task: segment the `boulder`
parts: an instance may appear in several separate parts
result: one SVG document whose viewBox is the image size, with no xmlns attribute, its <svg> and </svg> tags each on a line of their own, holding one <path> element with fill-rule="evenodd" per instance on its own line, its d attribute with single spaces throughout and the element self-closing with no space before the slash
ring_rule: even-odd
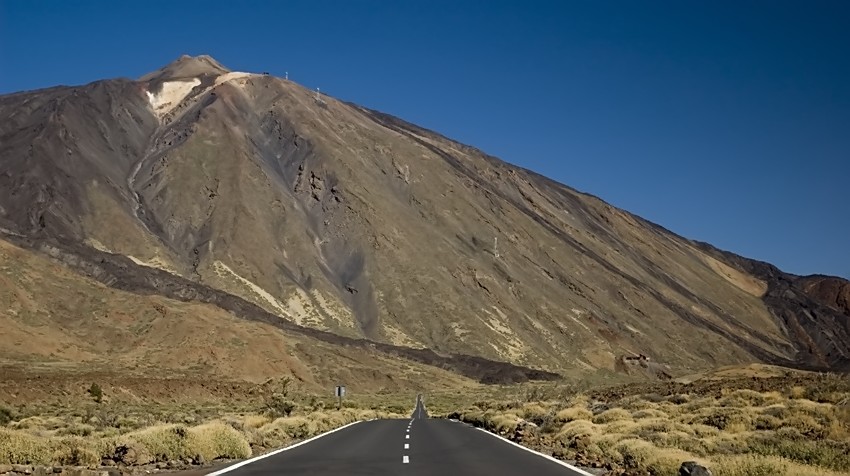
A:
<svg viewBox="0 0 850 476">
<path fill-rule="evenodd" d="M 683 462 L 679 470 L 679 476 L 713 476 L 711 471 L 707 468 L 693 461 Z"/>
<path fill-rule="evenodd" d="M 4 474 L 12 471 L 13 469 L 11 465 L 0 464 L 0 474 Z"/>
</svg>

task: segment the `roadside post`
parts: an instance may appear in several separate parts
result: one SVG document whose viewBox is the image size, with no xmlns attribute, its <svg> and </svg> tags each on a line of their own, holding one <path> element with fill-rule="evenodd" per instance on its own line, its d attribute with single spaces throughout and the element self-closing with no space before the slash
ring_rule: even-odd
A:
<svg viewBox="0 0 850 476">
<path fill-rule="evenodd" d="M 335 390 L 335 394 L 338 398 L 338 410 L 340 410 L 341 409 L 342 399 L 345 394 L 346 389 L 345 386 L 336 386 Z"/>
</svg>

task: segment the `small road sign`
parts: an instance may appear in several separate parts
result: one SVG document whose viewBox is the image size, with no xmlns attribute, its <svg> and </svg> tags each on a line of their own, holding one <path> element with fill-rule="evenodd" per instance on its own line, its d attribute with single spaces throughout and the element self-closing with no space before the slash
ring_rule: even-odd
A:
<svg viewBox="0 0 850 476">
<path fill-rule="evenodd" d="M 346 390 L 345 386 L 336 386 L 335 389 L 335 394 L 337 398 L 338 396 L 338 410 L 341 409 L 342 401 L 343 398 L 345 394 Z"/>
</svg>

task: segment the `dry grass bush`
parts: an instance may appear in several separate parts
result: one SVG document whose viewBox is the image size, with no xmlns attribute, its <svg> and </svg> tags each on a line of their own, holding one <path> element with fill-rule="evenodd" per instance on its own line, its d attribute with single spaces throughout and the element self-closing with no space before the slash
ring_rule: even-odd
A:
<svg viewBox="0 0 850 476">
<path fill-rule="evenodd" d="M 95 442 L 78 437 L 56 440 L 53 445 L 53 453 L 50 460 L 61 465 L 74 466 L 97 467 L 101 461 L 101 446 Z"/>
<path fill-rule="evenodd" d="M 24 464 L 47 465 L 56 463 L 65 465 L 94 467 L 100 464 L 102 447 L 98 441 L 77 437 L 51 437 L 34 435 L 12 430 L 0 429 L 0 464 Z"/>
<path fill-rule="evenodd" d="M 692 459 L 692 455 L 677 449 L 659 448 L 648 442 L 637 439 L 624 439 L 615 447 L 622 459 L 615 462 L 628 470 L 644 471 L 652 475 L 675 475 L 684 460 Z"/>
<path fill-rule="evenodd" d="M 850 469 L 850 441 L 814 440 L 803 438 L 784 438 L 777 432 L 773 434 L 756 435 L 749 441 L 748 448 L 750 453 L 766 456 L 773 456 L 782 457 L 797 463 L 839 471 Z"/>
<path fill-rule="evenodd" d="M 132 452 L 130 464 L 143 464 L 176 460 L 212 461 L 221 458 L 233 459 L 249 457 L 252 453 L 250 445 L 245 435 L 231 426 L 221 422 L 213 422 L 190 428 L 179 425 L 160 425 L 124 435 L 112 443 L 112 450 L 107 453 L 114 453 L 116 447 L 130 448 Z"/>
<path fill-rule="evenodd" d="M 555 422 L 566 423 L 576 420 L 589 420 L 593 418 L 593 413 L 584 406 L 574 406 L 562 409 L 556 413 Z"/>
<path fill-rule="evenodd" d="M 771 416 L 779 419 L 783 419 L 788 418 L 791 413 L 789 409 L 785 404 L 781 403 L 777 403 L 765 407 L 761 409 L 760 414 Z"/>
<path fill-rule="evenodd" d="M 498 433 L 505 434 L 509 434 L 516 431 L 520 419 L 515 415 L 511 414 L 506 414 L 502 415 L 498 414 L 488 415 L 489 419 L 489 427 L 494 428 Z"/>
<path fill-rule="evenodd" d="M 657 418 L 664 418 L 668 417 L 668 413 L 654 408 L 650 408 L 648 409 L 638 410 L 631 413 L 632 418 L 636 420 L 642 419 Z"/>
<path fill-rule="evenodd" d="M 263 415 L 246 415 L 242 417 L 242 428 L 259 428 L 265 425 L 271 421 L 267 416 Z"/>
<path fill-rule="evenodd" d="M 796 399 L 800 399 L 805 398 L 807 393 L 805 387 L 799 386 L 794 386 L 789 389 L 788 394 L 789 398 Z"/>
<path fill-rule="evenodd" d="M 367 420 L 375 418 L 385 418 L 402 417 L 397 414 L 371 410 L 344 409 L 340 411 L 314 412 L 304 415 L 279 418 L 254 428 L 246 424 L 246 432 L 251 444 L 268 448 L 281 446 L 293 440 L 307 438 L 359 420 Z M 253 424 L 259 424 L 261 420 L 255 420 Z"/>
<path fill-rule="evenodd" d="M 689 403 L 691 399 L 690 395 L 684 394 L 675 394 L 667 397 L 665 401 L 678 405 Z"/>
<path fill-rule="evenodd" d="M 715 458 L 712 472 L 718 476 L 772 476 L 785 475 L 788 469 L 788 464 L 780 458 L 774 457 L 768 457 L 753 455 L 741 455 L 737 456 Z"/>
<path fill-rule="evenodd" d="M 744 455 L 718 457 L 713 459 L 713 473 L 717 476 L 839 476 L 846 475 L 846 472 L 838 472 L 826 469 L 807 466 L 776 456 Z"/>
<path fill-rule="evenodd" d="M 738 389 L 732 391 L 727 395 L 719 400 L 718 403 L 721 406 L 745 407 L 749 406 L 754 407 L 759 407 L 780 402 L 786 400 L 783 396 L 777 392 L 767 392 L 763 393 L 748 389 Z"/>
<path fill-rule="evenodd" d="M 490 403 L 487 412 L 475 409 L 466 413 L 462 419 L 497 432 L 500 413 L 509 420 L 527 413 L 535 418 L 547 411 L 547 424 L 556 429 L 543 432 L 545 445 L 556 448 L 561 457 L 606 463 L 625 469 L 627 474 L 675 474 L 683 460 L 698 460 L 713 468 L 716 476 L 762 475 L 813 476 L 850 475 L 850 394 L 847 382 L 827 378 L 829 386 L 826 390 L 806 387 L 758 391 L 746 388 L 708 388 L 709 392 L 698 395 L 675 393 L 665 397 L 656 394 L 616 396 L 608 400 L 577 395 L 564 402 L 540 402 L 536 406 L 527 404 L 511 407 Z M 512 408 L 501 412 L 497 408 Z"/>
<path fill-rule="evenodd" d="M 587 420 L 575 420 L 563 425 L 557 436 L 558 439 L 569 441 L 581 437 L 587 436 L 592 437 L 598 435 L 600 431 L 596 425 L 592 422 Z"/>
<path fill-rule="evenodd" d="M 251 457 L 252 449 L 244 435 L 232 427 L 220 422 L 213 422 L 189 429 L 190 445 L 194 457 L 202 456 L 205 461 L 211 461 L 218 458 L 239 459 Z"/>
<path fill-rule="evenodd" d="M 285 445 L 296 439 L 309 437 L 355 421 L 383 417 L 399 417 L 403 416 L 383 410 L 351 408 L 305 414 L 271 421 L 268 417 L 254 413 L 225 414 L 221 409 L 184 408 L 173 407 L 151 412 L 152 416 L 143 416 L 140 406 L 138 414 L 129 411 L 124 414 L 110 412 L 105 418 L 87 411 L 58 409 L 62 413 L 57 416 L 34 416 L 40 409 L 33 409 L 22 412 L 18 421 L 10 422 L 7 428 L 0 428 L 0 464 L 30 464 L 49 465 L 54 464 L 97 467 L 104 456 L 129 465 L 138 465 L 175 460 L 211 461 L 222 458 L 232 459 L 249 457 L 253 452 L 252 446 L 262 449 Z M 186 420 L 206 422 L 198 425 L 187 425 L 181 422 Z M 135 428 L 147 421 L 159 422 L 140 429 Z"/>
<path fill-rule="evenodd" d="M 685 432 L 674 431 L 670 433 L 655 433 L 647 435 L 645 439 L 651 442 L 658 447 L 669 448 L 676 448 L 699 457 L 706 457 L 713 453 L 714 446 L 712 446 L 710 439 L 699 438 L 689 433 Z"/>
<path fill-rule="evenodd" d="M 717 401 L 715 398 L 709 397 L 698 397 L 700 398 L 693 397 L 687 402 L 680 405 L 680 410 L 681 414 L 692 414 L 702 409 L 715 406 Z"/>
<path fill-rule="evenodd" d="M 605 431 L 606 433 L 628 435 L 634 433 L 638 426 L 638 423 L 635 421 L 630 419 L 628 420 L 620 420 L 614 421 L 604 425 Z"/>
<path fill-rule="evenodd" d="M 826 436 L 823 426 L 812 416 L 805 414 L 795 414 L 783 421 L 782 426 L 796 429 L 801 435 L 807 438 L 820 439 Z"/>
<path fill-rule="evenodd" d="M 635 427 L 630 431 L 634 434 L 642 438 L 658 433 L 662 433 L 683 432 L 689 434 L 691 433 L 689 426 L 666 418 L 656 418 L 658 417 L 645 419 L 635 422 Z"/>
<path fill-rule="evenodd" d="M 58 429 L 56 432 L 56 436 L 76 436 L 87 437 L 92 435 L 95 431 L 95 427 L 91 425 L 78 423 L 73 423 L 67 427 Z"/>
<path fill-rule="evenodd" d="M 632 420 L 632 416 L 630 412 L 622 408 L 613 408 L 603 412 L 598 415 L 594 416 L 592 421 L 597 424 L 611 423 L 612 422 L 622 420 Z"/>
<path fill-rule="evenodd" d="M 633 410 L 656 409 L 659 403 L 645 399 L 638 395 L 633 396 L 624 397 L 616 403 L 624 409 Z"/>
<path fill-rule="evenodd" d="M 700 410 L 695 414 L 685 420 L 691 423 L 699 423 L 714 427 L 720 430 L 736 433 L 748 430 L 752 425 L 752 414 L 745 408 L 718 407 L 712 406 Z"/>
<path fill-rule="evenodd" d="M 0 429 L 0 463 L 9 464 L 49 464 L 52 459 L 54 450 L 50 440 L 46 438 L 6 429 Z"/>
<path fill-rule="evenodd" d="M 128 445 L 137 448 L 141 445 L 146 452 L 151 455 L 153 461 L 159 461 L 182 460 L 194 456 L 188 446 L 188 430 L 185 426 L 173 424 L 169 425 L 161 425 L 148 428 L 125 435 Z M 138 449 L 139 453 L 144 450 Z"/>
<path fill-rule="evenodd" d="M 521 418 L 539 425 L 542 425 L 547 418 L 550 412 L 551 411 L 540 404 L 524 404 L 519 410 L 518 414 Z"/>
</svg>

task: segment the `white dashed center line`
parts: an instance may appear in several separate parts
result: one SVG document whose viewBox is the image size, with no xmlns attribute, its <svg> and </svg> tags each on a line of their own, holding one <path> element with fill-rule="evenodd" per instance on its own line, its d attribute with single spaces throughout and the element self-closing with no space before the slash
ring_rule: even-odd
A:
<svg viewBox="0 0 850 476">
<path fill-rule="evenodd" d="M 410 439 L 410 435 L 411 429 L 414 419 L 411 419 L 408 423 L 406 430 L 405 439 L 408 440 Z M 409 455 L 403 455 L 402 459 L 402 463 L 409 464 L 410 460 Z M 410 450 L 410 444 L 405 442 L 404 446 L 404 450 Z"/>
</svg>

